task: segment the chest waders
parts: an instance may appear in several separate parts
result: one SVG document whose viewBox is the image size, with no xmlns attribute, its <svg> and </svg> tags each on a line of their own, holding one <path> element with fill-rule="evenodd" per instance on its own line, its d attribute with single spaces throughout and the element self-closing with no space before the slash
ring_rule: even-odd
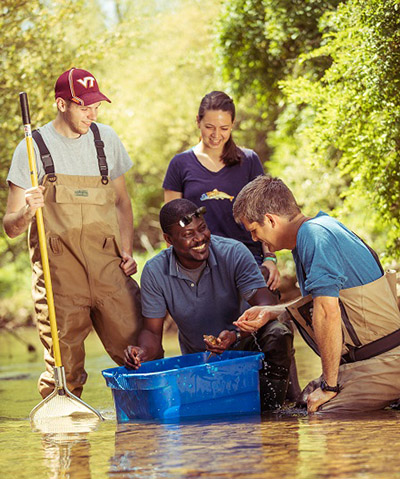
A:
<svg viewBox="0 0 400 479">
<path fill-rule="evenodd" d="M 142 319 L 139 287 L 133 279 L 126 276 L 121 268 L 120 234 L 115 205 L 116 194 L 108 177 L 108 167 L 97 125 L 92 124 L 91 128 L 94 133 L 100 173 L 99 177 L 57 174 L 50 154 L 39 133 L 33 131 L 33 137 L 38 145 L 45 172 L 43 183 L 45 187 L 43 212 L 61 352 L 65 369 L 67 385 L 71 392 L 79 397 L 88 376 L 84 368 L 85 351 L 84 341 L 93 327 L 111 358 L 119 365 L 124 364 L 124 349 L 130 344 L 135 344 Z M 54 389 L 53 367 L 54 361 L 44 281 L 37 235 L 37 225 L 33 220 L 29 234 L 30 253 L 33 271 L 33 295 L 40 338 L 45 348 L 46 371 L 39 378 L 39 391 L 44 398 Z"/>
<path fill-rule="evenodd" d="M 400 314 L 389 278 L 390 273 L 386 273 L 375 281 L 361 286 L 340 290 L 339 297 L 342 321 L 342 351 L 338 382 L 342 387 L 341 392 L 330 401 L 321 407 L 321 411 L 345 411 L 349 412 L 381 409 L 400 397 Z M 300 333 L 309 346 L 319 355 L 318 348 L 312 325 L 313 303 L 312 296 L 308 295 L 287 308 Z M 319 381 L 313 381 L 314 389 L 319 386 Z"/>
</svg>

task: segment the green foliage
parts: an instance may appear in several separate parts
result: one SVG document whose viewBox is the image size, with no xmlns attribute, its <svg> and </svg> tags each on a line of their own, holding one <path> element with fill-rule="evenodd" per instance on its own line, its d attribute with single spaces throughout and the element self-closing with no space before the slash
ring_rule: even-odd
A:
<svg viewBox="0 0 400 479">
<path fill-rule="evenodd" d="M 224 2 L 219 24 L 218 50 L 221 57 L 222 70 L 226 79 L 230 80 L 235 92 L 240 95 L 250 91 L 264 107 L 276 107 L 282 99 L 278 82 L 291 74 L 298 74 L 300 66 L 296 60 L 300 54 L 308 52 L 320 44 L 321 34 L 318 28 L 318 20 L 324 12 L 336 6 L 338 1 L 332 0 L 328 2 L 320 0 L 235 0 Z M 318 72 L 328 62 L 315 60 L 314 71 Z"/>
<path fill-rule="evenodd" d="M 15 322 L 19 324 L 25 324 L 33 318 L 33 304 L 31 296 L 31 270 L 28 256 L 25 251 L 21 249 L 21 241 L 15 240 L 8 240 L 4 237 L 0 237 L 0 326 L 5 322 Z"/>
<path fill-rule="evenodd" d="M 392 255 L 400 256 L 400 165 L 399 161 L 400 131 L 400 103 L 398 91 L 400 79 L 400 5 L 398 1 L 371 0 L 367 2 L 355 0 L 341 5 L 336 12 L 325 15 L 322 23 L 327 32 L 324 45 L 300 59 L 305 63 L 310 59 L 322 56 L 333 58 L 333 64 L 320 79 L 314 81 L 303 77 L 290 80 L 284 83 L 289 102 L 310 105 L 314 111 L 314 118 L 305 133 L 317 162 L 323 166 L 330 165 L 333 160 L 340 173 L 349 179 L 348 189 L 343 191 L 347 204 L 361 201 L 372 208 L 390 228 L 388 232 L 388 248 Z"/>
<path fill-rule="evenodd" d="M 13 294 L 20 290 L 25 285 L 30 284 L 30 269 L 29 260 L 26 254 L 21 254 L 21 250 L 18 246 L 15 250 L 13 246 L 18 242 L 11 240 L 7 240 L 4 238 L 0 238 L 0 298 Z"/>
<path fill-rule="evenodd" d="M 174 155 L 197 143 L 198 131 L 195 120 L 200 100 L 207 92 L 219 88 L 216 80 L 211 23 L 218 13 L 216 1 L 208 0 L 201 2 L 193 0 L 189 1 L 161 2 L 152 0 L 135 2 L 135 8 L 125 8 L 122 23 L 115 26 L 116 33 L 130 25 L 135 24 L 135 44 L 126 43 L 114 58 L 108 58 L 109 72 L 102 84 L 114 103 L 102 109 L 100 121 L 108 122 L 117 130 L 135 165 L 126 176 L 134 211 L 137 240 L 141 238 L 141 246 L 148 248 L 149 242 L 155 246 L 160 240 L 158 214 L 163 198 L 162 182 L 169 162 Z"/>
<path fill-rule="evenodd" d="M 268 169 L 274 174 L 281 176 L 290 185 L 299 201 L 311 215 L 320 207 L 350 220 L 353 228 L 360 226 L 362 235 L 382 250 L 387 239 L 387 257 L 400 257 L 400 186 L 399 139 L 400 7 L 398 0 L 354 0 L 346 2 L 235 0 L 225 2 L 219 28 L 219 50 L 223 72 L 237 94 L 245 97 L 254 96 L 260 109 L 260 117 L 265 117 L 266 147 L 269 157 Z"/>
<path fill-rule="evenodd" d="M 218 49 L 222 73 L 240 99 L 239 103 L 244 111 L 245 121 L 239 123 L 243 134 L 238 137 L 256 150 L 265 163 L 265 170 L 283 177 L 291 186 L 301 203 L 306 191 L 304 187 L 306 182 L 313 184 L 313 176 L 318 177 L 320 173 L 310 173 L 310 167 L 304 164 L 306 147 L 299 134 L 304 127 L 302 120 L 307 121 L 309 114 L 287 103 L 280 84 L 282 80 L 303 74 L 308 78 L 319 78 L 332 61 L 325 57 L 316 58 L 306 64 L 301 64 L 298 60 L 299 56 L 320 46 L 323 38 L 318 26 L 320 19 L 324 12 L 334 9 L 339 1 L 322 2 L 317 0 L 301 1 L 272 0 L 237 0 L 224 2 L 223 12 L 219 21 Z M 335 186 L 330 196 L 336 196 Z M 312 195 L 316 203 L 319 197 Z"/>
</svg>

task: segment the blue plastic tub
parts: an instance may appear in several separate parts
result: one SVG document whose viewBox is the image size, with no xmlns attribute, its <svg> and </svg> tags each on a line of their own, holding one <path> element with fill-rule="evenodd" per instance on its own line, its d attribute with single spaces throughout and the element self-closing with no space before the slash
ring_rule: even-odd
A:
<svg viewBox="0 0 400 479">
<path fill-rule="evenodd" d="M 112 390 L 118 422 L 122 423 L 139 419 L 154 419 L 164 421 L 176 420 L 181 418 L 208 417 L 226 415 L 256 414 L 260 412 L 259 375 L 263 353 L 240 351 L 226 351 L 221 355 L 213 355 L 207 360 L 209 353 L 199 353 L 179 356 L 143 363 L 139 370 L 131 370 L 124 367 L 111 368 L 102 372 L 107 384 Z"/>
</svg>

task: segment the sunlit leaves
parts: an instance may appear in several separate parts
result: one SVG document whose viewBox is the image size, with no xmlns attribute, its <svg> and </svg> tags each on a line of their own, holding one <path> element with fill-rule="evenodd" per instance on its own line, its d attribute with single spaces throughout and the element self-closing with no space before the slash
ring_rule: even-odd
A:
<svg viewBox="0 0 400 479">
<path fill-rule="evenodd" d="M 341 5 L 335 13 L 330 14 L 325 23 L 331 29 L 324 46 L 306 56 L 305 60 L 316 55 L 330 56 L 334 62 L 319 81 L 292 79 L 287 81 L 284 88 L 289 100 L 298 103 L 302 101 L 312 106 L 315 112 L 314 120 L 308 131 L 308 137 L 314 153 L 322 164 L 328 161 L 328 148 L 333 147 L 342 152 L 336 166 L 352 179 L 346 194 L 349 202 L 363 195 L 391 228 L 390 245 L 392 254 L 400 255 L 396 238 L 400 235 L 399 223 L 400 211 L 400 167 L 399 158 L 400 102 L 398 90 L 400 75 L 400 17 L 397 12 L 398 2 L 375 0 L 364 2 L 354 0 Z"/>
<path fill-rule="evenodd" d="M 201 98 L 208 92 L 221 87 L 221 82 L 216 79 L 212 23 L 218 12 L 217 4 L 213 0 L 161 2 L 154 0 L 135 1 L 135 7 L 126 14 L 122 22 L 127 25 L 134 25 L 136 34 L 136 46 L 129 49 L 127 43 L 120 55 L 110 60 L 106 83 L 113 93 L 112 97 L 113 103 L 102 112 L 102 119 L 111 124 L 120 135 L 134 162 L 134 166 L 127 175 L 136 223 L 137 236 L 148 234 L 153 243 L 160 239 L 158 216 L 163 197 L 162 182 L 169 162 L 174 155 L 196 144 L 198 140 L 198 131 L 195 120 Z M 116 25 L 114 30 L 119 31 L 121 25 Z"/>
<path fill-rule="evenodd" d="M 379 218 L 382 234 L 388 232 L 390 254 L 399 257 L 400 179 L 399 149 L 400 145 L 400 6 L 398 0 L 351 0 L 346 2 L 236 0 L 224 2 L 225 12 L 220 23 L 220 49 L 223 71 L 239 95 L 251 95 L 259 101 L 260 109 L 268 112 L 268 146 L 273 148 L 269 166 L 273 172 L 284 176 L 305 206 L 318 203 L 346 213 Z M 320 187 L 306 188 L 308 176 L 315 184 L 322 176 L 327 193 L 336 191 L 336 201 L 326 201 L 330 195 L 321 196 Z M 369 233 L 377 230 L 368 222 Z M 368 210 L 360 210 L 360 205 Z"/>
</svg>

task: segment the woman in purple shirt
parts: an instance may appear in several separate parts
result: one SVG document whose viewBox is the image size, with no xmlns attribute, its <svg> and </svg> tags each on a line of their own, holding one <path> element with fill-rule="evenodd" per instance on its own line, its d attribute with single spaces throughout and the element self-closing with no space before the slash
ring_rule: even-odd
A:
<svg viewBox="0 0 400 479">
<path fill-rule="evenodd" d="M 232 137 L 232 133 L 235 117 L 235 106 L 233 101 L 225 92 L 213 91 L 205 96 L 201 101 L 197 117 L 197 124 L 200 131 L 201 139 L 199 143 L 191 149 L 176 155 L 170 162 L 163 184 L 165 202 L 182 197 L 190 200 L 199 206 L 206 206 L 207 212 L 205 216 L 209 229 L 213 234 L 238 240 L 245 244 L 253 254 L 263 273 L 269 287 L 275 290 L 279 285 L 280 276 L 276 264 L 276 256 L 268 251 L 261 243 L 252 241 L 251 236 L 242 225 L 237 224 L 233 217 L 232 210 L 233 202 L 236 196 L 245 185 L 256 177 L 263 174 L 263 169 L 259 158 L 254 151 L 237 147 Z"/>
</svg>

